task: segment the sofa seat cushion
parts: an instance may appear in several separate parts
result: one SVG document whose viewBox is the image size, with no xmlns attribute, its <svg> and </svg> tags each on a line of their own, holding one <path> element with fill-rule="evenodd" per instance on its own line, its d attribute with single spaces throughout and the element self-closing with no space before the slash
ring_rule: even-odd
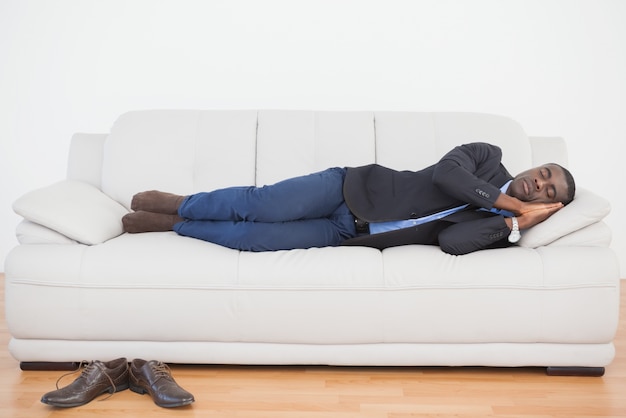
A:
<svg viewBox="0 0 626 418">
<path fill-rule="evenodd" d="M 604 248 L 574 248 L 552 247 L 487 250 L 459 257 L 449 255 L 432 246 L 404 246 L 380 251 L 362 247 L 340 247 L 258 253 L 240 252 L 167 232 L 131 235 L 125 234 L 98 246 L 70 245 L 19 246 L 13 250 L 7 270 L 7 315 L 15 338 L 91 340 L 246 342 L 292 344 L 465 343 L 540 342 L 604 343 L 612 341 L 617 319 L 615 298 L 619 297 L 613 278 L 618 270 L 614 256 Z M 570 257 L 579 260 L 573 267 L 562 262 Z"/>
</svg>

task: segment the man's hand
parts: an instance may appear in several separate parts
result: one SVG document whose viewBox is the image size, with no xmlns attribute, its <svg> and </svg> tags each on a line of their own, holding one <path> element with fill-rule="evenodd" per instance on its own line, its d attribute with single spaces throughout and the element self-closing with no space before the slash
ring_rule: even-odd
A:
<svg viewBox="0 0 626 418">
<path fill-rule="evenodd" d="M 553 203 L 534 203 L 524 202 L 517 217 L 520 229 L 526 229 L 536 225 L 545 220 L 564 206 L 561 202 Z"/>
</svg>

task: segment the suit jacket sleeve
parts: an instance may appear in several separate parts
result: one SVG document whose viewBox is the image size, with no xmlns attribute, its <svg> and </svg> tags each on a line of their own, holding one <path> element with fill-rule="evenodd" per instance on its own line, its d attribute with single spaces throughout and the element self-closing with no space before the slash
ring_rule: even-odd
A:
<svg viewBox="0 0 626 418">
<path fill-rule="evenodd" d="M 457 147 L 444 156 L 436 166 L 433 175 L 433 183 L 448 194 L 456 198 L 467 202 L 474 206 L 490 209 L 501 192 L 499 186 L 512 178 L 501 163 L 502 152 L 499 147 L 484 143 L 472 143 Z M 442 250 L 447 253 L 457 255 L 465 254 L 482 249 L 505 247 L 511 245 L 507 238 L 510 232 L 508 227 L 504 221 L 504 217 L 469 210 L 463 213 L 454 214 L 446 220 L 454 223 L 441 231 L 438 236 L 438 241 Z"/>
<path fill-rule="evenodd" d="M 476 216 L 476 218 L 471 220 L 464 220 L 457 219 L 464 216 L 460 213 L 456 220 L 453 214 L 448 221 L 455 221 L 450 225 L 438 232 L 438 242 L 441 249 L 448 254 L 457 255 L 461 255 L 470 253 L 479 250 L 491 248 L 504 248 L 512 245 L 508 240 L 510 230 L 506 223 L 502 215 L 494 215 L 486 213 L 481 214 L 474 212 L 466 212 L 465 215 Z"/>
<path fill-rule="evenodd" d="M 435 165 L 432 178 L 433 184 L 443 192 L 451 197 L 474 206 L 490 209 L 501 192 L 499 188 L 511 176 L 501 164 L 502 152 L 499 147 L 484 143 L 471 143 L 456 147 L 448 153 Z"/>
</svg>

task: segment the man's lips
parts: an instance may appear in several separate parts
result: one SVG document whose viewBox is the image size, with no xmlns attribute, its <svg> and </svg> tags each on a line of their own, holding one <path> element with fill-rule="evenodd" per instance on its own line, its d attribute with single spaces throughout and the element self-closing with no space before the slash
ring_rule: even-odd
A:
<svg viewBox="0 0 626 418">
<path fill-rule="evenodd" d="M 524 192 L 526 196 L 530 196 L 530 187 L 526 179 L 523 179 L 522 185 L 523 187 Z"/>
</svg>

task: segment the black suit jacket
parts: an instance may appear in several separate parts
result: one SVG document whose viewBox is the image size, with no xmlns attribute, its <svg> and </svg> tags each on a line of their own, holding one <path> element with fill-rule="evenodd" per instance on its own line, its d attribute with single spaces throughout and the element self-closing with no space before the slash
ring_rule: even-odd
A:
<svg viewBox="0 0 626 418">
<path fill-rule="evenodd" d="M 512 177 L 501 163 L 502 152 L 499 147 L 484 143 L 472 143 L 456 147 L 448 153 L 436 164 L 416 172 L 406 171 L 396 171 L 376 164 L 348 169 L 344 183 L 344 197 L 347 205 L 355 216 L 367 222 L 376 222 L 417 218 L 466 204 L 471 205 L 462 211 L 423 225 L 379 234 L 361 236 L 345 241 L 343 245 L 358 245 L 379 248 L 410 244 L 423 244 L 440 245 L 444 251 L 453 254 L 464 254 L 481 249 L 507 246 L 510 231 L 502 216 L 475 209 L 480 208 L 490 209 L 501 192 L 500 188 Z"/>
</svg>

